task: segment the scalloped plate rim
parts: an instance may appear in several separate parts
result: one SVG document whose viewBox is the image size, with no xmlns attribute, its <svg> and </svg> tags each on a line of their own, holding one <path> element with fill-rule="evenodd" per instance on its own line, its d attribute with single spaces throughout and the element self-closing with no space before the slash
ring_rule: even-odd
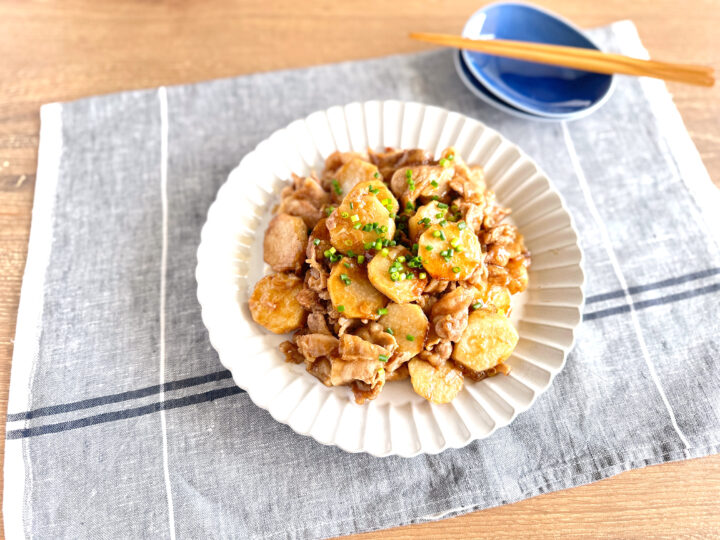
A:
<svg viewBox="0 0 720 540">
<path fill-rule="evenodd" d="M 457 449 L 466 446 L 474 441 L 490 437 L 499 429 L 510 425 L 520 414 L 529 410 L 540 395 L 549 389 L 555 378 L 564 368 L 569 354 L 576 342 L 578 328 L 582 323 L 582 315 L 586 301 L 585 288 L 587 277 L 585 270 L 585 259 L 574 217 L 568 208 L 564 197 L 555 187 L 551 179 L 537 163 L 517 145 L 480 120 L 459 112 L 440 106 L 413 101 L 389 99 L 379 100 L 355 101 L 314 111 L 301 118 L 294 119 L 285 126 L 272 132 L 247 153 L 230 172 L 226 180 L 218 189 L 216 196 L 207 212 L 207 218 L 201 230 L 200 242 L 196 251 L 197 263 L 195 269 L 195 278 L 198 285 L 196 292 L 201 308 L 201 318 L 208 332 L 210 342 L 217 353 L 222 365 L 231 372 L 234 383 L 246 392 L 256 406 L 267 411 L 275 421 L 286 425 L 300 435 L 310 437 L 323 446 L 335 446 L 349 453 L 365 453 L 380 458 L 394 455 L 405 458 L 411 458 L 422 454 L 437 455 L 449 449 Z M 313 423 L 307 432 L 300 431 L 286 421 L 278 418 L 271 408 L 260 405 L 250 386 L 244 383 L 233 368 L 232 363 L 223 357 L 216 330 L 208 323 L 209 311 L 202 294 L 201 273 L 203 269 L 202 255 L 208 232 L 212 228 L 211 217 L 219 208 L 222 203 L 222 195 L 233 177 L 237 175 L 243 162 L 256 152 L 262 144 L 285 131 L 292 124 L 299 121 L 305 121 L 311 116 L 318 113 L 327 114 L 328 110 L 338 107 L 345 111 L 348 106 L 361 106 L 364 115 L 368 103 L 378 104 L 383 108 L 386 103 L 398 104 L 404 108 L 409 105 L 420 107 L 422 112 L 428 107 L 442 110 L 448 114 L 453 113 L 464 119 L 469 119 L 479 124 L 482 128 L 499 137 L 501 141 L 517 150 L 519 154 L 515 161 L 523 160 L 531 163 L 539 174 L 547 180 L 550 192 L 558 196 L 560 203 L 560 207 L 569 218 L 569 229 L 572 230 L 575 241 L 572 245 L 577 248 L 580 258 L 576 265 L 580 271 L 581 281 L 577 286 L 581 294 L 580 302 L 575 306 L 570 306 L 577 310 L 580 316 L 578 322 L 570 328 L 572 332 L 572 340 L 568 346 L 562 347 L 563 359 L 556 369 L 546 368 L 550 375 L 546 385 L 540 389 L 532 388 L 532 397 L 523 407 L 513 407 L 513 412 L 507 422 L 501 423 L 494 418 L 494 425 L 485 435 L 477 436 L 471 434 L 457 444 L 449 444 L 445 438 L 445 444 L 431 448 L 423 448 L 422 443 L 417 451 L 409 453 L 401 453 L 394 448 L 391 440 L 389 452 L 372 452 L 361 446 L 352 448 L 335 439 L 330 442 L 321 441 L 312 434 Z M 382 118 L 379 127 L 383 130 Z"/>
</svg>

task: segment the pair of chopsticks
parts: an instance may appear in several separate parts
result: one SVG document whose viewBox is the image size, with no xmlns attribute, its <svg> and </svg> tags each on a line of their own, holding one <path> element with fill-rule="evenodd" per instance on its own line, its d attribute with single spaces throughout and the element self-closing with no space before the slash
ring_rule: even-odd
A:
<svg viewBox="0 0 720 540">
<path fill-rule="evenodd" d="M 496 56 L 508 57 L 528 61 L 573 68 L 586 71 L 608 74 L 620 74 L 649 77 L 703 86 L 713 86 L 715 81 L 713 68 L 707 66 L 672 63 L 640 59 L 583 48 L 497 39 L 485 39 L 475 40 L 447 34 L 411 33 L 410 37 L 417 40 L 444 46 L 470 50 Z"/>
</svg>

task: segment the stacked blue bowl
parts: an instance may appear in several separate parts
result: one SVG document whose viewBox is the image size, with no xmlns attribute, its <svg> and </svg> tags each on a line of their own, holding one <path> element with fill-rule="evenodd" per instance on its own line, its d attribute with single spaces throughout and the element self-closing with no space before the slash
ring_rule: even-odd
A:
<svg viewBox="0 0 720 540">
<path fill-rule="evenodd" d="M 589 114 L 604 104 L 610 96 L 614 87 L 614 76 L 496 56 L 465 50 L 454 52 L 455 65 L 461 79 L 471 92 L 487 103 L 514 116 L 539 121 L 553 121 L 577 119 Z M 598 46 L 578 28 L 568 21 L 543 9 L 528 4 L 503 2 L 489 5 L 473 14 L 463 29 L 463 37 L 474 39 L 503 39 L 579 47 L 600 50 Z"/>
</svg>

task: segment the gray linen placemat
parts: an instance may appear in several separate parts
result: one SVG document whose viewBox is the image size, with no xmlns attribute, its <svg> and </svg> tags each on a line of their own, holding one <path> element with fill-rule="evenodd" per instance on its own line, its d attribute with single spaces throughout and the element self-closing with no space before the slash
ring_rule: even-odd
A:
<svg viewBox="0 0 720 540">
<path fill-rule="evenodd" d="M 33 224 L 13 360 L 5 464 L 5 524 L 8 537 L 67 538 L 155 537 L 187 538 L 324 537 L 437 519 L 598 480 L 632 468 L 720 451 L 720 311 L 719 199 L 662 82 L 621 78 L 612 99 L 590 118 L 567 124 L 531 124 L 490 109 L 468 92 L 455 75 L 450 51 L 442 51 L 262 74 L 187 86 L 124 93 L 44 106 Z M 221 368 L 200 318 L 194 273 L 199 232 L 216 191 L 242 156 L 273 131 L 315 110 L 359 100 L 388 98 L 421 101 L 466 113 L 501 131 L 540 163 L 566 199 L 576 221 L 586 256 L 588 300 L 576 347 L 550 390 L 510 426 L 463 449 L 409 459 L 352 455 L 298 435 L 255 406 Z M 607 49 L 638 55 L 645 53 L 632 23 L 624 22 L 590 32 Z M 167 181 L 167 200 L 161 196 L 162 177 Z"/>
</svg>

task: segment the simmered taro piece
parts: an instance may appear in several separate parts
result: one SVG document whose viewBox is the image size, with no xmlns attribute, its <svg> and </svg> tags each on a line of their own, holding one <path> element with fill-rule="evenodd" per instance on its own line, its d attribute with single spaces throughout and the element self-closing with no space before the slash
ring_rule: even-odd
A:
<svg viewBox="0 0 720 540">
<path fill-rule="evenodd" d="M 249 307 L 253 318 L 256 322 L 274 333 L 281 334 L 296 330 L 304 325 L 306 313 L 296 298 L 303 285 L 302 280 L 294 274 L 284 273 L 280 273 L 266 276 L 257 283 L 249 301 Z"/>
</svg>

